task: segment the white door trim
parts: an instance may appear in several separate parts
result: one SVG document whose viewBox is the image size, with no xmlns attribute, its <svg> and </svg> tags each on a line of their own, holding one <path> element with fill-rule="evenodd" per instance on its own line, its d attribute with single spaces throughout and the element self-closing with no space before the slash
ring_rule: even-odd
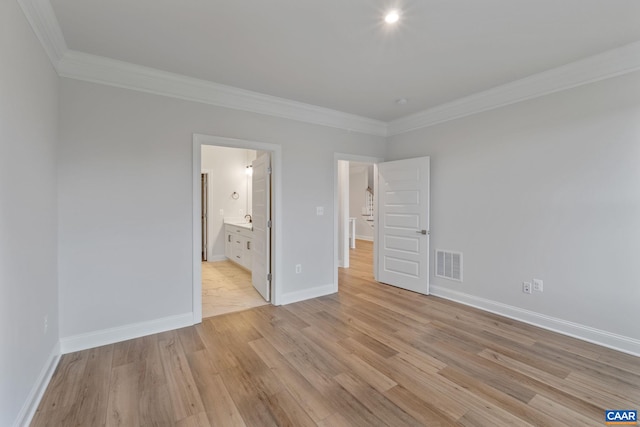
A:
<svg viewBox="0 0 640 427">
<path fill-rule="evenodd" d="M 338 202 L 337 206 L 338 214 L 337 226 L 338 240 L 338 266 L 344 268 L 349 268 L 350 254 L 349 252 L 350 248 L 348 235 L 349 233 L 349 204 L 350 188 L 349 161 L 338 160 Z"/>
<path fill-rule="evenodd" d="M 192 263 L 193 324 L 202 323 L 202 299 L 201 264 L 200 257 L 201 245 L 200 241 L 201 235 L 200 215 L 201 209 L 200 193 L 201 149 L 202 145 L 211 145 L 271 152 L 271 166 L 273 171 L 272 180 L 272 219 L 273 223 L 272 232 L 272 252 L 271 268 L 272 274 L 271 303 L 279 306 L 282 292 L 281 276 L 282 272 L 282 206 L 281 202 L 282 176 L 282 146 L 275 144 L 200 134 L 193 134 L 192 159 Z"/>
<path fill-rule="evenodd" d="M 374 174 L 377 174 L 377 168 L 376 164 L 385 160 L 382 158 L 334 152 L 334 283 L 335 288 L 332 292 L 338 292 L 338 286 L 339 252 L 339 238 L 338 234 L 339 218 L 338 205 L 339 199 L 338 176 L 338 169 L 339 165 L 338 161 L 346 161 L 366 163 L 370 163 L 374 164 Z M 374 239 L 374 274 L 377 278 L 377 246 L 376 239 Z M 377 212 L 374 210 L 374 224 L 377 224 Z M 376 183 L 377 179 L 373 181 Z M 374 193 L 376 192 L 374 188 Z"/>
</svg>

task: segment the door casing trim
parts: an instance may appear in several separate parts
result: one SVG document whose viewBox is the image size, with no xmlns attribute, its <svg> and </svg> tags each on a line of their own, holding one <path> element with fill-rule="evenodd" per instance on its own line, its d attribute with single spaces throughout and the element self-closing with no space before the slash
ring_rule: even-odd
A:
<svg viewBox="0 0 640 427">
<path fill-rule="evenodd" d="M 201 229 L 200 218 L 201 206 L 200 195 L 201 149 L 202 145 L 209 145 L 271 152 L 272 183 L 271 200 L 272 211 L 271 270 L 272 274 L 271 295 L 271 303 L 279 306 L 283 287 L 282 282 L 282 221 L 281 217 L 282 207 L 281 197 L 282 191 L 282 147 L 276 144 L 193 133 L 192 146 L 192 273 L 192 300 L 193 324 L 202 323 L 202 285 L 200 253 L 201 249 Z"/>
</svg>

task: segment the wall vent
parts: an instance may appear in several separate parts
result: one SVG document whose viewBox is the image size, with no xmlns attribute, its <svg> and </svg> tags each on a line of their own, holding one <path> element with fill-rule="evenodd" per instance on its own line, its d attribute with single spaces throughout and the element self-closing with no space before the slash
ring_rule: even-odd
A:
<svg viewBox="0 0 640 427">
<path fill-rule="evenodd" d="M 435 276 L 462 282 L 463 280 L 463 254 L 460 252 L 455 252 L 436 249 L 436 267 Z"/>
</svg>

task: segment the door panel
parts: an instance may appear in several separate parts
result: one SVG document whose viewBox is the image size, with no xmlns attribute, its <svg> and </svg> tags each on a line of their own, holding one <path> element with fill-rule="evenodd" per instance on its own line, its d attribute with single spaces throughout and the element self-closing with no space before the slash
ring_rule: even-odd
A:
<svg viewBox="0 0 640 427">
<path fill-rule="evenodd" d="M 387 205 L 391 206 L 414 205 L 419 203 L 419 191 L 408 191 L 407 190 L 403 191 L 387 192 Z"/>
<path fill-rule="evenodd" d="M 418 228 L 420 223 L 420 217 L 417 213 L 415 214 L 400 214 L 384 213 L 383 216 L 384 225 L 389 228 L 405 229 L 409 229 L 413 230 Z M 389 209 L 392 207 L 388 206 L 386 207 Z"/>
<path fill-rule="evenodd" d="M 403 251 L 418 254 L 420 249 L 420 237 L 407 237 L 389 236 L 385 236 L 385 246 L 389 249 Z"/>
<path fill-rule="evenodd" d="M 428 295 L 429 265 L 429 187 L 430 157 L 423 157 L 378 164 L 378 202 L 379 222 L 377 238 L 379 243 L 378 256 L 378 281 Z"/>
<path fill-rule="evenodd" d="M 271 272 L 270 247 L 271 229 L 268 225 L 271 219 L 270 212 L 270 196 L 271 184 L 270 161 L 270 153 L 264 153 L 257 158 L 252 164 L 253 173 L 252 178 L 252 211 L 253 224 L 252 263 L 252 281 L 253 285 L 266 301 L 270 301 L 270 281 L 268 278 Z"/>
<path fill-rule="evenodd" d="M 419 262 L 415 261 L 387 256 L 385 259 L 385 269 L 391 272 L 400 274 L 405 275 L 411 277 L 419 277 L 420 269 Z"/>
</svg>

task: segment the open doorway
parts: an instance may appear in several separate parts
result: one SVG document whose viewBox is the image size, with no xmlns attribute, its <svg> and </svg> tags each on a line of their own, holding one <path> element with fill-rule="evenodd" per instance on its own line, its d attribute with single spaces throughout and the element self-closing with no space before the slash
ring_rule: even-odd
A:
<svg viewBox="0 0 640 427">
<path fill-rule="evenodd" d="M 239 311 L 267 304 L 270 296 L 263 297 L 253 285 L 255 278 L 253 265 L 256 240 L 253 219 L 253 165 L 258 156 L 258 151 L 250 149 L 204 145 L 201 149 L 201 167 L 202 257 L 202 312 L 203 318 Z M 260 223 L 265 222 L 262 217 Z"/>
<path fill-rule="evenodd" d="M 348 205 L 349 211 L 349 244 L 351 249 L 357 248 L 357 242 L 367 241 L 372 243 L 374 239 L 375 220 L 374 211 L 374 164 L 361 162 L 349 162 L 349 201 Z"/>
<path fill-rule="evenodd" d="M 339 286 L 344 286 L 347 282 L 355 280 L 374 280 L 374 256 L 375 218 L 374 199 L 375 195 L 374 174 L 374 164 L 369 162 L 360 162 L 344 161 L 349 164 L 345 168 L 348 172 L 342 181 L 344 201 L 343 205 L 345 210 L 343 214 L 348 220 L 348 224 L 345 228 L 345 247 L 341 270 L 339 272 Z"/>
<path fill-rule="evenodd" d="M 193 159 L 193 199 L 194 225 L 193 301 L 194 323 L 199 323 L 202 318 L 277 302 L 279 288 L 277 279 L 279 248 L 278 194 L 279 190 L 280 147 L 276 145 L 194 134 Z"/>
<path fill-rule="evenodd" d="M 382 162 L 356 156 L 336 154 L 335 159 L 335 271 L 335 283 L 340 285 L 339 280 L 352 278 L 372 280 L 423 294 L 429 294 L 429 219 L 430 197 L 429 191 L 430 157 L 424 157 Z M 354 187 L 350 183 L 351 178 L 362 183 L 362 178 L 355 178 L 359 168 L 367 169 L 369 163 L 373 163 L 373 190 L 371 196 L 371 206 L 367 206 L 369 199 L 369 191 L 367 183 L 364 203 L 349 193 L 354 192 L 361 195 L 363 184 Z M 357 224 L 370 215 L 372 209 L 373 248 L 363 239 L 358 240 Z M 357 256 L 357 264 L 354 269 L 350 262 L 352 253 Z M 357 251 L 358 244 L 367 252 Z"/>
<path fill-rule="evenodd" d="M 350 275 L 354 274 L 363 278 L 374 279 L 376 264 L 375 254 L 376 250 L 375 236 L 377 214 L 375 210 L 376 172 L 376 165 L 381 159 L 370 157 L 335 153 L 335 236 L 336 244 L 334 249 L 335 255 L 335 283 L 339 285 L 340 281 L 344 279 L 345 274 Z"/>
</svg>

